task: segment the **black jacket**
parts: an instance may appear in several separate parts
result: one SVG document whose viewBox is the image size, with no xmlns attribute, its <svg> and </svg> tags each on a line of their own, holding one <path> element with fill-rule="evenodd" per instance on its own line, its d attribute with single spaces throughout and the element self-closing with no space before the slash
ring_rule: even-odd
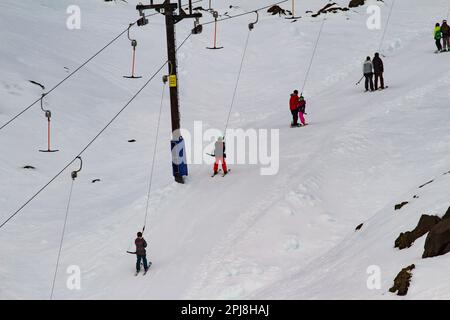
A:
<svg viewBox="0 0 450 320">
<path fill-rule="evenodd" d="M 443 37 L 449 37 L 450 35 L 450 28 L 448 24 L 444 24 L 441 26 L 441 30 Z"/>
<path fill-rule="evenodd" d="M 145 248 L 147 247 L 147 243 L 144 238 L 136 238 L 135 242 L 136 248 L 136 254 L 141 256 L 145 256 L 146 255 L 146 251 Z"/>
<path fill-rule="evenodd" d="M 372 63 L 373 63 L 374 73 L 380 73 L 384 72 L 384 67 L 383 62 L 380 57 L 374 57 Z"/>
</svg>

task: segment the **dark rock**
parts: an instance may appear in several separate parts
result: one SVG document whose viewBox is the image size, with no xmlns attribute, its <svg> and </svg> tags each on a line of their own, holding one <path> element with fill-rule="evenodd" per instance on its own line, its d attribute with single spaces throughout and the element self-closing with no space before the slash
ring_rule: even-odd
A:
<svg viewBox="0 0 450 320">
<path fill-rule="evenodd" d="M 399 210 L 405 205 L 409 203 L 405 201 L 406 202 L 403 202 L 399 204 L 397 204 L 394 206 L 394 210 Z"/>
<path fill-rule="evenodd" d="M 350 8 L 334 7 L 337 4 L 333 2 L 326 5 L 315 14 L 312 15 L 312 17 L 316 17 L 323 13 L 327 13 L 331 12 L 332 13 L 336 13 L 339 11 L 348 11 L 349 9 Z"/>
<path fill-rule="evenodd" d="M 130 143 L 133 143 L 137 141 L 135 139 L 131 139 L 127 141 Z"/>
<path fill-rule="evenodd" d="M 424 184 L 418 187 L 421 188 L 433 182 L 435 180 L 431 180 L 429 181 Z"/>
<path fill-rule="evenodd" d="M 98 179 L 94 179 L 93 181 L 92 179 L 92 183 L 100 182 L 102 180 Z"/>
<path fill-rule="evenodd" d="M 400 234 L 395 241 L 395 247 L 401 249 L 409 248 L 414 242 L 416 240 L 424 235 L 428 232 L 437 224 L 442 220 L 438 216 L 422 215 L 417 225 L 414 230 L 405 232 Z"/>
<path fill-rule="evenodd" d="M 26 165 L 21 168 L 26 169 L 30 169 L 35 170 L 36 168 L 32 166 L 28 165 Z"/>
<path fill-rule="evenodd" d="M 357 231 L 361 229 L 363 225 L 363 223 L 359 224 L 355 229 L 355 231 Z"/>
<path fill-rule="evenodd" d="M 45 86 L 38 82 L 31 80 L 29 80 L 29 82 L 38 86 L 41 87 L 42 90 L 45 90 Z"/>
<path fill-rule="evenodd" d="M 394 294 L 397 290 L 397 295 L 401 296 L 405 296 L 407 293 L 409 288 L 412 275 L 411 271 L 415 268 L 414 264 L 411 265 L 402 269 L 395 278 L 394 281 L 394 285 L 388 290 Z"/>
<path fill-rule="evenodd" d="M 443 255 L 450 252 L 450 219 L 446 218 L 441 220 L 441 222 L 437 224 L 432 228 L 427 237 L 425 242 L 424 251 L 422 258 L 433 257 Z"/>
<path fill-rule="evenodd" d="M 280 6 L 276 5 L 275 5 L 271 7 L 267 10 L 267 12 L 273 14 L 271 15 L 275 15 L 278 14 L 279 16 L 284 15 L 286 15 L 286 10 L 282 9 Z"/>
<path fill-rule="evenodd" d="M 443 219 L 449 219 L 450 217 L 450 207 L 449 207 L 446 212 L 442 218 Z"/>
<path fill-rule="evenodd" d="M 350 8 L 358 7 L 363 5 L 365 4 L 365 0 L 351 0 L 348 6 Z"/>
<path fill-rule="evenodd" d="M 415 199 L 419 198 L 419 196 L 415 195 L 412 197 Z"/>
</svg>

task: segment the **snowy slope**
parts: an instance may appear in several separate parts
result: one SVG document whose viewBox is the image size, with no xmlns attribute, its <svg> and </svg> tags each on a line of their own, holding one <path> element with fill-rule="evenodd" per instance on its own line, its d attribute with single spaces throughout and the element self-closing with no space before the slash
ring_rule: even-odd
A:
<svg viewBox="0 0 450 320">
<path fill-rule="evenodd" d="M 443 214 L 450 203 L 445 194 L 450 179 L 443 176 L 428 188 L 416 192 L 417 186 L 449 170 L 448 97 L 448 55 L 433 55 L 432 25 L 446 15 L 449 1 L 396 0 L 383 45 L 388 91 L 365 94 L 354 85 L 360 76 L 362 59 L 378 50 L 384 30 L 367 30 L 365 7 L 328 16 L 305 90 L 310 127 L 292 130 L 288 126 L 290 119 L 287 103 L 290 91 L 301 87 L 322 19 L 306 17 L 295 22 L 263 14 L 251 36 L 230 124 L 234 128 L 280 128 L 280 170 L 276 176 L 261 176 L 258 165 L 232 166 L 231 176 L 210 179 L 211 165 L 191 165 L 189 181 L 184 186 L 172 182 L 169 151 L 170 121 L 168 98 L 164 102 L 146 235 L 150 244 L 149 255 L 154 264 L 148 278 L 133 278 L 134 257 L 124 252 L 132 247 L 133 236 L 143 225 L 148 181 L 162 86 L 159 75 L 102 137 L 83 155 L 84 167 L 75 185 L 54 297 L 64 299 L 123 298 L 127 299 L 204 298 L 395 298 L 386 292 L 397 272 L 407 264 L 417 263 L 409 298 L 448 298 L 445 271 L 449 257 L 420 260 L 424 238 L 404 252 L 392 249 L 397 233 L 414 228 L 421 213 Z M 54 117 L 54 146 L 62 150 L 54 155 L 36 152 L 45 146 L 46 120 L 37 106 L 0 132 L 0 220 L 4 220 L 80 151 L 146 80 L 123 80 L 122 75 L 129 73 L 131 49 L 125 36 L 46 99 Z M 0 42 L 11 44 L 0 48 L 1 78 L 0 123 L 5 122 L 42 92 L 26 80 L 36 80 L 50 87 L 72 70 L 137 18 L 134 1 L 115 4 L 89 1 L 4 1 L 0 5 Z M 66 172 L 0 231 L 0 299 L 49 298 L 70 185 L 70 171 Z M 203 49 L 211 44 L 212 26 L 205 27 L 201 35 L 192 36 L 179 52 L 182 126 L 193 131 L 194 121 L 203 121 L 204 128 L 224 128 L 249 24 L 255 17 L 251 15 L 219 24 L 219 42 L 226 48 L 217 52 Z M 163 18 L 155 15 L 148 27 L 132 30 L 138 41 L 138 73 L 148 77 L 165 61 L 165 38 Z M 82 8 L 82 29 L 74 32 L 65 28 L 66 7 L 75 2 Z M 384 290 L 372 291 L 366 288 L 366 268 L 374 263 L 381 266 Z M 65 289 L 67 266 L 78 265 L 82 271 L 82 289 L 76 292 Z M 222 1 L 215 5 L 220 12 L 229 11 L 228 4 L 239 5 L 235 13 L 272 3 L 268 1 Z M 298 6 L 297 11 L 319 10 L 327 1 L 309 0 Z M 393 211 L 393 205 L 416 194 L 421 196 L 399 213 Z M 178 42 L 185 38 L 192 26 L 192 21 L 178 23 Z M 20 169 L 27 164 L 37 167 L 34 172 Z M 364 221 L 363 230 L 354 234 L 354 227 Z M 386 18 L 391 1 L 381 8 Z"/>
</svg>

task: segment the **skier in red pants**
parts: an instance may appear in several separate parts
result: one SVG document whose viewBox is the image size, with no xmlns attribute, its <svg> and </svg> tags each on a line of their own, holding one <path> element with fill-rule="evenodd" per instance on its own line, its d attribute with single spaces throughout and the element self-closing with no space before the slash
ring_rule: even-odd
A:
<svg viewBox="0 0 450 320">
<path fill-rule="evenodd" d="M 213 176 L 217 174 L 218 172 L 219 162 L 222 162 L 222 166 L 223 174 L 224 175 L 228 173 L 227 166 L 225 159 L 226 158 L 225 149 L 225 142 L 224 142 L 222 137 L 219 137 L 215 144 L 214 154 L 213 156 L 215 157 L 215 161 L 213 169 L 214 171 Z"/>
</svg>

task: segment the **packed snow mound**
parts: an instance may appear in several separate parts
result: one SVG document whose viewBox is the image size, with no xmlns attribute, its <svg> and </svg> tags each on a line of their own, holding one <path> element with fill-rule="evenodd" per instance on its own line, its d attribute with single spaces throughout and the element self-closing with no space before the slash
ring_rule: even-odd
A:
<svg viewBox="0 0 450 320">
<path fill-rule="evenodd" d="M 159 141 L 154 141 L 162 90 L 161 72 L 106 132 L 83 155 L 84 167 L 74 185 L 73 194 L 54 295 L 58 299 L 154 299 L 337 298 L 394 299 L 398 296 L 388 292 L 395 276 L 404 267 L 415 264 L 407 298 L 449 298 L 446 269 L 448 255 L 421 260 L 425 235 L 406 250 L 393 249 L 398 233 L 414 229 L 421 214 L 442 215 L 450 203 L 445 194 L 450 176 L 441 174 L 450 170 L 450 142 L 448 105 L 450 78 L 447 68 L 450 53 L 434 54 L 433 26 L 447 15 L 448 0 L 401 0 L 381 2 L 373 0 L 348 11 L 310 16 L 325 6 L 327 1 L 308 0 L 296 5 L 301 18 L 293 20 L 263 12 L 250 37 L 230 121 L 230 128 L 279 130 L 279 170 L 276 175 L 262 176 L 258 165 L 231 165 L 231 175 L 211 178 L 212 164 L 191 165 L 186 185 L 175 184 L 171 175 L 169 98 L 165 92 Z M 138 39 L 136 72 L 144 79 L 131 81 L 122 77 L 130 73 L 131 45 L 125 35 L 45 99 L 45 107 L 52 111 L 53 146 L 61 151 L 53 154 L 38 153 L 46 144 L 47 122 L 37 105 L 0 132 L 0 222 L 5 220 L 62 168 L 93 138 L 166 59 L 165 29 L 163 16 L 151 16 L 149 26 L 131 29 L 131 37 Z M 135 6 L 138 1 L 114 2 L 83 0 L 75 1 L 81 10 L 81 30 L 70 30 L 66 27 L 67 9 L 74 0 L 4 1 L 0 5 L 0 42 L 9 44 L 0 47 L 0 123 L 4 123 L 43 92 L 29 79 L 50 88 L 138 18 Z M 0 299 L 44 299 L 49 298 L 59 246 L 74 164 L 0 231 Z M 178 53 L 182 127 L 191 132 L 200 120 L 204 129 L 224 127 L 233 94 L 252 14 L 219 23 L 217 39 L 223 50 L 206 50 L 213 43 L 213 24 L 204 27 L 203 34 L 191 36 Z M 145 278 L 133 276 L 135 257 L 125 252 L 133 248 L 134 236 L 143 226 L 152 155 L 157 146 L 149 215 L 145 233 L 152 268 Z M 377 50 L 384 54 L 386 90 L 365 94 L 362 86 L 355 86 L 362 72 L 362 61 Z M 289 93 L 304 86 L 309 127 L 290 129 Z M 274 3 L 270 1 L 216 0 L 214 5 L 220 14 L 237 14 Z M 381 5 L 382 29 L 367 29 L 367 5 Z M 367 289 L 367 267 L 375 265 L 381 269 L 381 290 Z M 69 290 L 66 284 L 71 265 L 81 269 L 81 290 Z M 192 20 L 177 23 L 177 42 L 186 38 L 193 26 Z M 304 81 L 324 18 L 323 29 L 306 84 Z M 393 207 L 404 200 L 410 202 L 397 211 Z M 434 178 L 434 182 L 418 190 L 419 185 Z M 207 12 L 201 22 L 214 20 Z M 390 24 L 383 26 L 391 9 Z M 336 1 L 343 8 L 349 1 Z M 290 10 L 290 2 L 280 6 Z M 202 141 L 204 149 L 212 141 Z M 362 228 L 355 232 L 355 227 L 363 222 Z M 200 4 L 207 9 L 208 0 Z"/>
</svg>

